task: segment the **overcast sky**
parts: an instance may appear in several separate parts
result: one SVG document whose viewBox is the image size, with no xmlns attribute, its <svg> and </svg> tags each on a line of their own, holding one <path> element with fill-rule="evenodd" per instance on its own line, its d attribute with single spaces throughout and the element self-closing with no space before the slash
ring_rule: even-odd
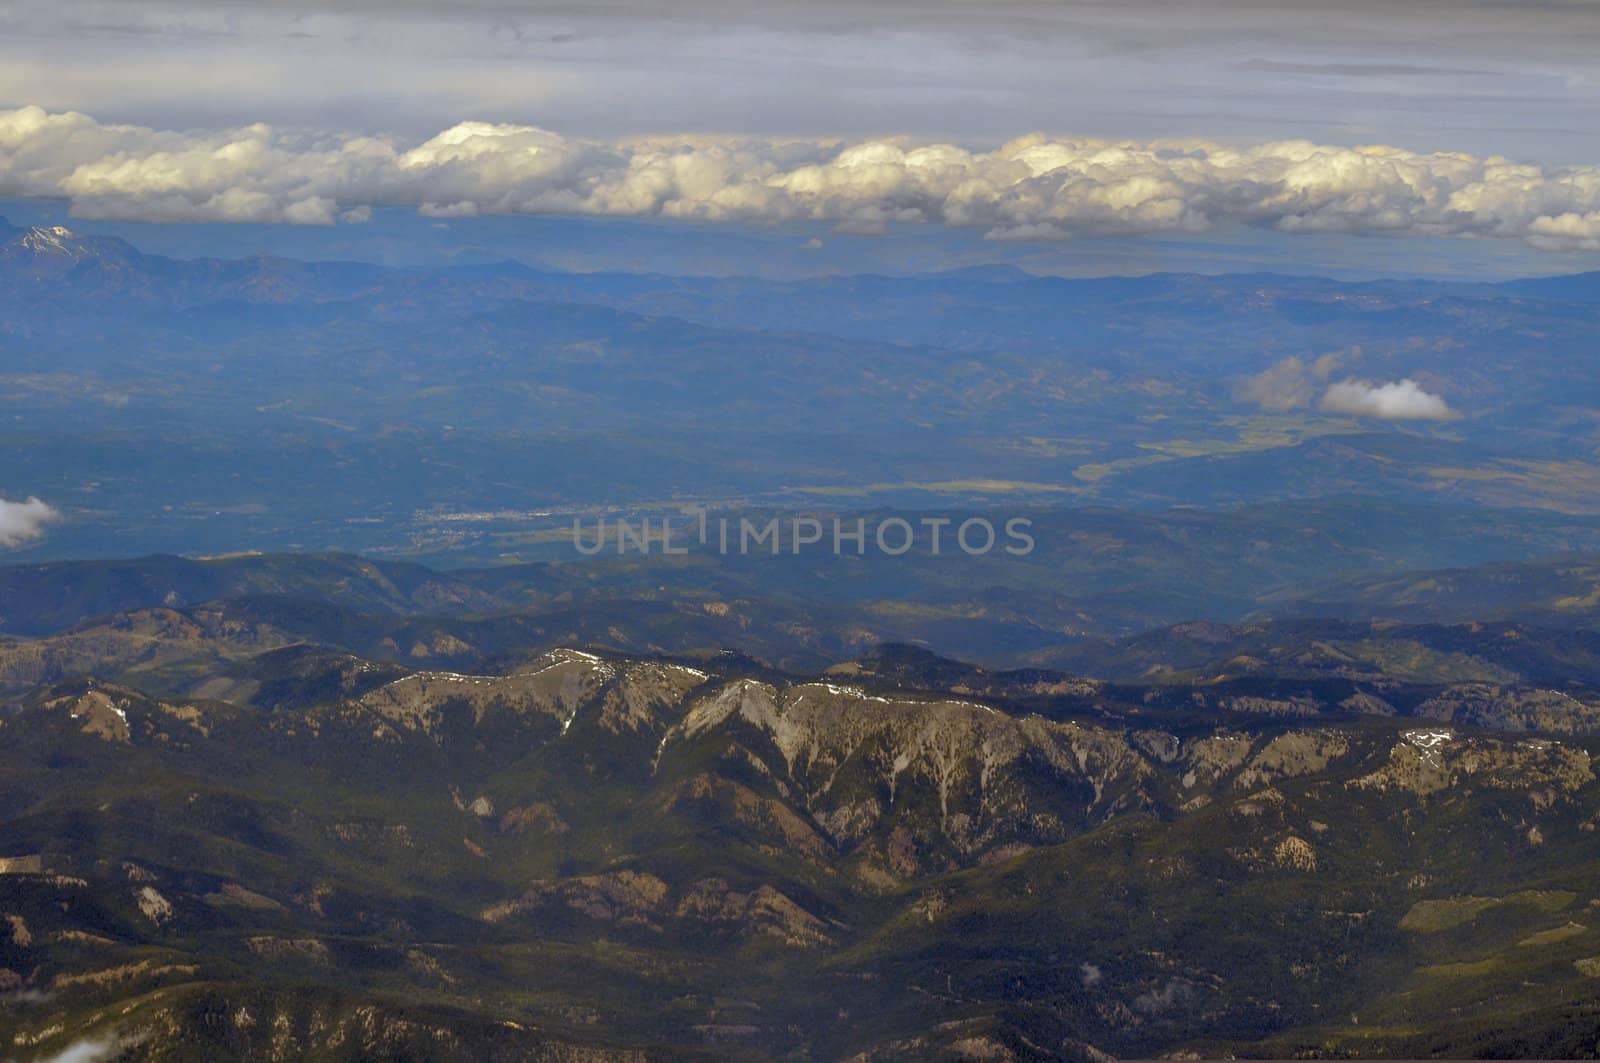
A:
<svg viewBox="0 0 1600 1063">
<path fill-rule="evenodd" d="M 1600 162 L 1600 6 L 1593 0 L 1417 0 L 1297 3 L 1280 0 L 1119 0 L 1112 2 L 909 0 L 733 0 L 554 2 L 511 0 L 155 3 L 20 0 L 0 5 L 0 100 L 161 127 L 271 122 L 424 135 L 466 119 L 524 123 L 582 136 L 699 132 L 847 137 L 901 134 L 990 147 L 1027 132 L 1106 137 L 1307 138 L 1340 145 L 1379 141 L 1422 150 L 1458 150 L 1549 163 Z"/>
<path fill-rule="evenodd" d="M 371 206 L 418 207 L 442 217 L 504 212 L 639 215 L 735 221 L 821 221 L 863 233 L 924 221 L 977 227 L 1002 240 L 1152 232 L 1203 232 L 1231 221 L 1297 231 L 1513 238 L 1547 250 L 1600 249 L 1600 0 L 1419 0 L 1295 3 L 1288 0 L 990 0 L 745 0 L 534 2 L 519 0 L 132 3 L 115 0 L 0 0 L 0 196 L 65 196 L 79 217 L 317 223 L 361 222 Z M 785 147 L 787 138 L 839 140 L 823 152 Z M 704 149 L 711 136 L 745 138 L 741 149 Z M 1132 141 L 1136 150 L 1110 157 L 1101 141 Z M 1372 155 L 1341 150 L 1376 143 L 1401 149 Z M 917 145 L 939 145 L 933 155 L 894 154 Z M 666 147 L 638 147 L 637 137 L 661 137 Z"/>
</svg>

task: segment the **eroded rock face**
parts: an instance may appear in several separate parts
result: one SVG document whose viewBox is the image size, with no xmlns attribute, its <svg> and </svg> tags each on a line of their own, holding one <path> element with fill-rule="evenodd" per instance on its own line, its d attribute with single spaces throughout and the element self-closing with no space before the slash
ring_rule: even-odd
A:
<svg viewBox="0 0 1600 1063">
<path fill-rule="evenodd" d="M 682 895 L 674 912 L 678 918 L 734 927 L 747 936 L 771 938 L 791 947 L 813 947 L 832 944 L 825 923 L 771 886 L 762 885 L 749 892 L 735 891 L 721 878 L 708 878 L 696 882 Z"/>
<path fill-rule="evenodd" d="M 484 910 L 482 917 L 491 922 L 497 922 L 531 911 L 538 911 L 559 905 L 590 919 L 659 930 L 658 919 L 670 889 L 664 881 L 651 874 L 625 870 L 608 874 L 584 876 L 553 883 L 536 883 L 519 899 Z"/>
<path fill-rule="evenodd" d="M 1481 784 L 1563 794 L 1588 779 L 1587 754 L 1557 744 L 1535 749 L 1484 739 L 1454 741 L 1452 728 L 1410 727 L 1378 761 L 1371 743 L 1345 728 L 1298 725 L 1266 735 L 1224 727 L 1193 737 L 1008 713 L 980 701 L 867 689 L 844 682 L 731 681 L 685 665 L 556 651 L 509 676 L 473 676 L 425 671 L 390 683 L 338 709 L 348 719 L 374 721 L 373 735 L 408 733 L 444 742 L 444 735 L 511 719 L 522 729 L 506 739 L 559 758 L 581 757 L 614 782 L 645 789 L 657 815 L 690 815 L 728 825 L 760 850 L 829 866 L 851 860 L 854 874 L 878 888 L 931 872 L 973 865 L 999 852 L 1061 842 L 1122 814 L 1155 810 L 1194 811 L 1216 800 L 1332 773 L 1353 789 L 1430 794 L 1472 778 Z M 557 801 L 483 793 L 456 795 L 457 807 L 515 837 L 563 838 L 572 830 L 572 809 Z"/>
<path fill-rule="evenodd" d="M 553 835 L 564 835 L 571 829 L 553 806 L 545 801 L 532 804 L 507 811 L 500 819 L 499 826 L 502 832 L 513 833 L 531 833 Z"/>
<path fill-rule="evenodd" d="M 1015 837 L 1020 823 L 1031 833 L 1062 837 L 1072 827 L 1151 804 L 1143 786 L 1155 772 L 1148 759 L 1119 732 L 1079 724 L 1015 717 L 975 702 L 882 696 L 826 682 L 779 686 L 746 680 L 723 686 L 695 702 L 678 725 L 664 736 L 660 753 L 669 757 L 673 746 L 720 732 L 735 738 L 762 762 L 839 846 L 859 843 L 908 808 L 927 807 L 943 840 L 962 853 L 974 853 Z"/>
<path fill-rule="evenodd" d="M 1281 840 L 1274 849 L 1274 859 L 1279 866 L 1291 868 L 1302 871 L 1315 871 L 1317 867 L 1317 859 L 1315 851 L 1311 844 L 1303 839 L 1292 835 Z"/>
<path fill-rule="evenodd" d="M 1153 807 L 1155 766 L 1180 756 L 1177 738 L 1147 738 L 1142 749 L 1114 729 L 1007 714 L 981 702 L 870 693 L 857 687 L 821 682 L 776 685 L 751 679 L 728 682 L 684 665 L 610 660 L 559 650 L 512 676 L 478 676 L 424 672 L 392 682 L 338 709 L 347 722 L 361 721 L 378 740 L 408 733 L 437 739 L 497 721 L 515 720 L 530 751 L 580 741 L 586 750 L 608 750 L 608 769 L 660 787 L 662 811 L 702 806 L 751 831 L 760 844 L 816 859 L 872 845 L 886 869 L 963 864 L 1000 845 L 1050 843 L 1119 814 Z M 559 806 L 537 801 L 509 806 L 502 829 L 560 834 L 569 818 Z M 700 749 L 718 749 L 718 772 L 690 778 L 679 768 Z M 908 861 L 888 840 L 899 827 L 916 855 Z M 457 797 L 458 808 L 482 801 L 495 808 L 495 794 Z M 314 729 L 326 725 L 314 717 L 302 726 Z"/>
<path fill-rule="evenodd" d="M 331 952 L 326 943 L 318 939 L 309 937 L 283 938 L 262 935 L 249 938 L 245 943 L 251 952 L 270 960 L 287 960 L 323 966 L 331 964 Z"/>
<path fill-rule="evenodd" d="M 169 900 L 152 886 L 144 886 L 136 891 L 135 898 L 139 911 L 154 924 L 161 925 L 171 921 L 175 912 Z"/>
<path fill-rule="evenodd" d="M 743 937 L 771 939 L 794 948 L 810 948 L 832 943 L 826 923 L 775 888 L 764 884 L 743 891 L 732 888 L 726 880 L 714 877 L 700 879 L 678 890 L 653 874 L 624 870 L 616 872 L 535 884 L 518 899 L 488 908 L 481 914 L 487 922 L 498 923 L 521 918 L 546 919 L 563 911 L 595 923 L 658 934 L 668 930 L 689 931 L 723 930 Z"/>
</svg>

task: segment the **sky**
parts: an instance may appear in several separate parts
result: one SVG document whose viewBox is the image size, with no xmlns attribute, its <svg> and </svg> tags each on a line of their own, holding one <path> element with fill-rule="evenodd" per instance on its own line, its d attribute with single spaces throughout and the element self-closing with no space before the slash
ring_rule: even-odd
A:
<svg viewBox="0 0 1600 1063">
<path fill-rule="evenodd" d="M 987 147 L 1036 131 L 1062 137 L 1264 139 L 1306 138 L 1333 144 L 1390 143 L 1413 149 L 1498 153 L 1544 164 L 1600 162 L 1600 9 L 1593 0 L 1360 0 L 1310 4 L 1288 0 L 988 0 L 809 0 L 520 2 L 513 0 L 141 3 L 112 0 L 14 0 L 0 4 L 0 100 L 92 113 L 103 120 L 180 128 L 264 122 L 423 136 L 467 119 L 537 125 L 572 137 L 696 133 L 853 138 L 902 134 Z"/>
<path fill-rule="evenodd" d="M 1152 236 L 1190 238 L 1249 227 L 1280 233 L 1506 241 L 1550 255 L 1555 273 L 1564 257 L 1600 247 L 1600 0 L 1482 0 L 1315 3 L 1263 0 L 1081 2 L 908 0 L 518 2 L 514 0 L 154 3 L 16 0 L 0 3 L 0 197 L 61 200 L 82 220 L 332 226 L 367 223 L 376 211 L 401 208 L 445 220 L 504 214 L 672 219 L 738 225 L 814 224 L 839 235 L 884 235 L 930 225 L 969 230 L 990 243 L 1052 243 Z"/>
</svg>

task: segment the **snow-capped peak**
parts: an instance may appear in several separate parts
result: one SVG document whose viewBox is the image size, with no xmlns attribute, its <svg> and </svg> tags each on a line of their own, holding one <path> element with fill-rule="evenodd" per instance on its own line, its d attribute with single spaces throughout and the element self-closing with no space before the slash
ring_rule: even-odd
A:
<svg viewBox="0 0 1600 1063">
<path fill-rule="evenodd" d="M 63 226 L 31 227 L 16 242 L 36 254 L 55 254 L 66 255 L 75 259 L 85 257 L 89 252 L 83 245 L 77 242 L 77 234 Z"/>
</svg>

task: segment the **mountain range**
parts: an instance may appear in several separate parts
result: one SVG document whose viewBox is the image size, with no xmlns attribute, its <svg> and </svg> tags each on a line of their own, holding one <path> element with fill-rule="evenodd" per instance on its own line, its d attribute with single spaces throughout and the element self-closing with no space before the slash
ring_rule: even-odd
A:
<svg viewBox="0 0 1600 1063">
<path fill-rule="evenodd" d="M 23 558 L 106 557 L 158 551 L 339 550 L 476 562 L 538 558 L 542 515 L 685 504 L 752 508 L 1236 507 L 1329 496 L 1594 517 L 1591 343 L 1600 301 L 1596 275 L 1477 285 L 1404 281 L 1347 283 L 1266 274 L 1068 280 L 997 268 L 908 277 L 844 276 L 801 281 L 558 273 L 515 264 L 427 269 L 269 258 L 186 260 L 144 254 L 121 240 L 52 229 L 13 230 L 0 248 L 0 442 L 13 459 L 3 490 L 38 494 L 70 518 Z M 1324 406 L 1325 390 L 1342 381 L 1374 387 L 1409 379 L 1451 412 L 1448 420 L 1391 420 Z"/>
<path fill-rule="evenodd" d="M 1179 274 L 1073 281 L 1002 268 L 793 281 L 544 271 L 518 263 L 398 270 L 364 263 L 162 258 L 116 238 L 0 225 L 0 498 L 41 498 L 58 519 L 12 536 L 0 575 L 0 1055 L 22 1059 L 952 1059 L 1591 1057 L 1599 1053 L 1600 561 L 1593 356 L 1600 274 L 1486 285 Z M 685 519 L 697 508 L 732 520 L 1025 521 L 1029 551 L 734 550 L 684 530 L 677 551 L 628 549 L 615 521 Z M 572 535 L 613 521 L 591 556 Z"/>
<path fill-rule="evenodd" d="M 139 1058 L 372 1056 L 597 1059 L 673 1056 L 1105 1060 L 1112 1054 L 1581 1054 L 1592 1049 L 1600 883 L 1588 855 L 1600 808 L 1592 761 L 1599 703 L 1585 707 L 1565 735 L 1530 737 L 1526 721 L 1483 717 L 1396 719 L 1353 704 L 1334 719 L 1274 710 L 1263 697 L 1101 705 L 1096 685 L 1053 674 L 992 674 L 894 647 L 807 678 L 736 657 L 689 663 L 555 649 L 486 675 L 387 667 L 349 657 L 298 673 L 275 651 L 256 659 L 286 682 L 257 704 L 162 696 L 91 678 L 44 685 L 21 698 L 0 725 L 0 914 L 0 1012 L 12 1050 L 32 1057 L 88 1043 L 118 1046 Z"/>
</svg>

